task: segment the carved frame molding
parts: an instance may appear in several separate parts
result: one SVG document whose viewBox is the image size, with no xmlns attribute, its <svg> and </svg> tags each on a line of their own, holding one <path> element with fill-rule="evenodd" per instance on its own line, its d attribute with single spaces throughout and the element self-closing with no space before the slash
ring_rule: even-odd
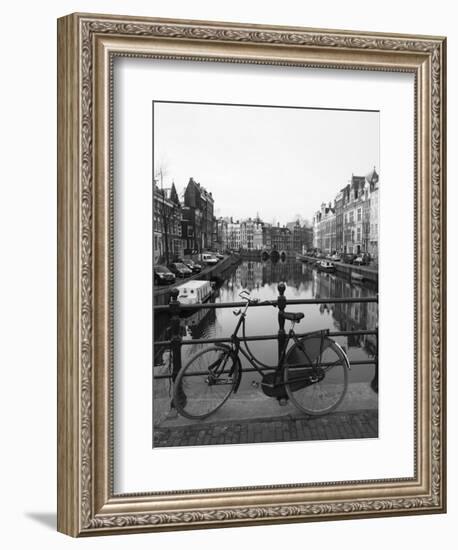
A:
<svg viewBox="0 0 458 550">
<path fill-rule="evenodd" d="M 59 363 L 58 367 L 59 413 L 58 529 L 73 536 L 151 530 L 158 530 L 332 519 L 445 511 L 445 47 L 445 38 L 404 36 L 221 23 L 75 14 L 59 19 L 59 163 L 58 167 L 59 219 Z M 416 475 L 414 479 L 308 485 L 192 491 L 133 495 L 114 495 L 111 488 L 113 475 L 110 407 L 112 354 L 111 344 L 112 215 L 109 211 L 111 188 L 111 74 L 113 57 L 124 56 L 244 63 L 257 63 L 385 71 L 408 71 L 416 74 L 417 103 L 416 156 L 416 281 L 417 291 L 416 330 L 421 336 L 416 350 L 417 360 Z"/>
</svg>

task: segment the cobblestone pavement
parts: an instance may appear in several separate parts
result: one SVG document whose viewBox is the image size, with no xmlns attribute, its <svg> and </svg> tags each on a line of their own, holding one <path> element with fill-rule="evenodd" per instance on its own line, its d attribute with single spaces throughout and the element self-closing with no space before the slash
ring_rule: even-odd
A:
<svg viewBox="0 0 458 550">
<path fill-rule="evenodd" d="M 305 417 L 301 418 L 279 417 L 204 424 L 196 424 L 185 426 L 154 429 L 154 447 L 194 446 L 224 444 L 300 441 L 372 438 L 378 437 L 378 410 L 359 410 L 333 413 L 322 417 Z"/>
</svg>

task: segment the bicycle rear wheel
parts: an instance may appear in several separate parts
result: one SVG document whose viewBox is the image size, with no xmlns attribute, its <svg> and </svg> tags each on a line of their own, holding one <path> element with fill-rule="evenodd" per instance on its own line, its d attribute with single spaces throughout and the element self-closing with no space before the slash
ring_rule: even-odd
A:
<svg viewBox="0 0 458 550">
<path fill-rule="evenodd" d="M 290 349 L 285 359 L 284 378 L 287 394 L 296 407 L 307 414 L 317 416 L 329 413 L 338 407 L 346 394 L 348 383 L 348 359 L 341 347 L 333 339 L 318 334 L 304 337 Z"/>
<path fill-rule="evenodd" d="M 175 407 L 181 415 L 190 419 L 204 419 L 218 410 L 228 399 L 235 387 L 239 373 L 240 363 L 238 358 L 234 361 L 230 348 L 222 346 L 213 346 L 198 353 L 180 371 L 175 382 L 173 399 Z"/>
</svg>

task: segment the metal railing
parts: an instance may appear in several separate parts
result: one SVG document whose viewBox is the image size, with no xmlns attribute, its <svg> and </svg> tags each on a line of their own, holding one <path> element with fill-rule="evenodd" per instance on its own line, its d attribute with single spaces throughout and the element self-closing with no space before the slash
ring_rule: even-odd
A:
<svg viewBox="0 0 458 550">
<path fill-rule="evenodd" d="M 230 337 L 183 340 L 180 328 L 180 314 L 184 311 L 196 311 L 204 309 L 215 309 L 244 307 L 246 302 L 205 303 L 201 304 L 181 304 L 178 300 L 179 290 L 175 288 L 171 290 L 171 297 L 169 305 L 154 306 L 154 313 L 168 312 L 170 316 L 171 339 L 154 342 L 154 347 L 170 347 L 172 362 L 172 374 L 165 374 L 155 375 L 153 379 L 171 378 L 174 382 L 182 365 L 182 346 L 189 345 L 227 343 L 232 341 Z M 283 283 L 279 283 L 277 287 L 279 294 L 277 300 L 250 304 L 250 307 L 257 307 L 276 306 L 278 310 L 278 322 L 279 328 L 277 334 L 237 337 L 242 341 L 278 340 L 278 357 L 280 357 L 288 337 L 285 331 L 285 320 L 282 314 L 288 305 L 306 305 L 347 303 L 378 303 L 378 296 L 354 298 L 324 298 L 302 299 L 287 299 L 284 294 L 287 286 Z M 375 365 L 375 371 L 374 378 L 371 384 L 375 391 L 378 384 L 378 329 L 372 330 L 339 331 L 329 332 L 330 337 L 375 335 L 375 350 L 374 359 L 353 361 L 350 365 Z M 295 333 L 298 338 L 303 337 L 309 333 Z M 255 371 L 255 368 L 243 368 L 243 372 Z"/>
</svg>

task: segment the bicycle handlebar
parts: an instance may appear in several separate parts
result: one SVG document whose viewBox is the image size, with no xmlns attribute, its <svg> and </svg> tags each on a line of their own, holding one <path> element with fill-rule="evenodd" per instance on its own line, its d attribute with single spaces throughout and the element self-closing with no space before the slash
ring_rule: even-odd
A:
<svg viewBox="0 0 458 550">
<path fill-rule="evenodd" d="M 273 307 L 277 307 L 275 303 L 273 303 L 269 300 L 266 300 L 261 302 L 259 298 L 254 298 L 252 299 L 248 296 L 250 296 L 250 292 L 246 289 L 239 293 L 239 297 L 248 302 L 247 306 L 248 305 L 272 305 Z"/>
</svg>

